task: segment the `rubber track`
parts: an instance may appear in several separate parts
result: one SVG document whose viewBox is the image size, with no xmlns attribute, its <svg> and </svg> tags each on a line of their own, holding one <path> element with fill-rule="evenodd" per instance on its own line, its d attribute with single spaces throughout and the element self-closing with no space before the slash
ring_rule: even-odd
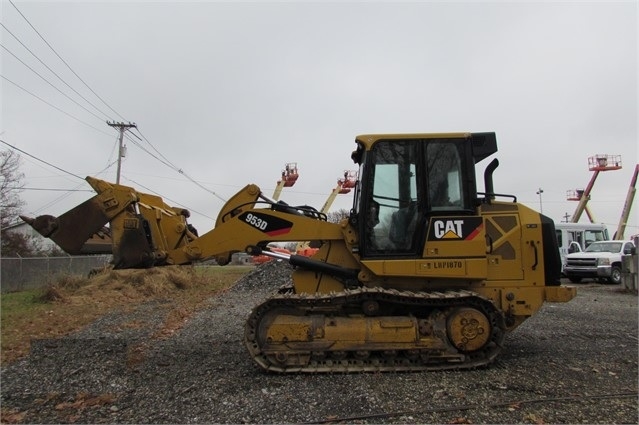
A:
<svg viewBox="0 0 639 425">
<path fill-rule="evenodd" d="M 391 289 L 361 287 L 354 290 L 346 290 L 342 292 L 326 294 L 302 294 L 286 293 L 274 295 L 253 309 L 246 323 L 245 332 L 245 344 L 254 361 L 262 368 L 268 371 L 282 373 L 382 372 L 451 370 L 476 368 L 490 364 L 497 356 L 501 350 L 505 332 L 504 317 L 491 301 L 474 292 L 462 290 L 439 292 L 414 292 Z M 483 311 L 489 319 L 493 330 L 491 338 L 484 349 L 466 355 L 464 361 L 432 363 L 432 356 L 427 364 L 423 363 L 421 357 L 410 359 L 401 355 L 394 359 L 380 358 L 359 359 L 347 358 L 342 360 L 330 359 L 330 351 L 326 359 L 318 360 L 311 359 L 307 366 L 284 366 L 280 364 L 273 364 L 260 349 L 256 338 L 260 320 L 272 309 L 312 310 L 320 306 L 325 313 L 327 307 L 334 307 L 334 313 L 339 314 L 341 307 L 360 304 L 367 300 L 374 300 L 383 303 L 393 303 L 405 306 L 438 308 L 442 310 L 453 307 L 472 307 Z"/>
</svg>

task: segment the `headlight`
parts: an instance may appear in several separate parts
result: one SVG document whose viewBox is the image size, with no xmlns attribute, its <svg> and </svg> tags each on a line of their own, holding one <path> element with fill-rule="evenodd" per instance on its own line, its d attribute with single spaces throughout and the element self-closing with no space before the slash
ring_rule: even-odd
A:
<svg viewBox="0 0 639 425">
<path fill-rule="evenodd" d="M 606 265 L 610 265 L 610 259 L 608 258 L 598 258 L 597 261 L 597 265 L 601 266 Z"/>
</svg>

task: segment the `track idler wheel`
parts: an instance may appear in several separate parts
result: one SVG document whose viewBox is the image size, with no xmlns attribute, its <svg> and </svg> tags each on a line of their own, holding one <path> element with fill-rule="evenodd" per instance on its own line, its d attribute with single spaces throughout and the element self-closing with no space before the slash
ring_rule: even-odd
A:
<svg viewBox="0 0 639 425">
<path fill-rule="evenodd" d="M 467 353 L 473 352 L 482 349 L 490 340 L 492 331 L 489 319 L 483 312 L 474 308 L 466 307 L 463 307 L 452 310 L 448 316 L 447 323 L 447 331 L 449 339 L 454 346 L 462 352 Z"/>
</svg>

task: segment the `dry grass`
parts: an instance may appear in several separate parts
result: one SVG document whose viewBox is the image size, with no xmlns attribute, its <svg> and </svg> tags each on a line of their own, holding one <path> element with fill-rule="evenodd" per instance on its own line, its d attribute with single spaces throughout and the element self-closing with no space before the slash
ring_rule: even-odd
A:
<svg viewBox="0 0 639 425">
<path fill-rule="evenodd" d="M 5 364 L 23 356 L 29 352 L 30 339 L 59 337 L 84 327 L 102 315 L 115 309 L 127 310 L 149 300 L 162 300 L 162 307 L 166 312 L 164 326 L 155 336 L 161 338 L 168 337 L 186 323 L 191 315 L 203 306 L 207 298 L 219 291 L 228 287 L 253 268 L 240 266 L 216 267 L 171 266 L 140 270 L 109 270 L 89 278 L 74 276 L 60 276 L 48 283 L 45 288 L 37 292 L 2 295 L 1 348 L 1 362 Z M 130 326 L 144 326 L 138 323 Z"/>
</svg>

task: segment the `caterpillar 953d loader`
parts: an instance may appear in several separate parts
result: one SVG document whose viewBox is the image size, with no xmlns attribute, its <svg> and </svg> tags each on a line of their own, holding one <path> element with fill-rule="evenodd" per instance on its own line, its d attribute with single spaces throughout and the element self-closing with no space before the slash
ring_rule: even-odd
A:
<svg viewBox="0 0 639 425">
<path fill-rule="evenodd" d="M 499 162 L 495 159 L 484 170 L 485 193 L 478 193 L 474 165 L 498 151 L 494 133 L 450 133 L 442 134 L 363 135 L 356 138 L 357 148 L 351 156 L 360 167 L 350 217 L 337 224 L 328 222 L 325 215 L 308 206 L 292 206 L 267 198 L 256 185 L 247 185 L 223 205 L 213 230 L 199 236 L 189 227 L 187 211 L 168 206 L 159 197 L 138 192 L 132 188 L 86 177 L 98 195 L 59 217 L 43 216 L 26 221 L 73 254 L 91 234 L 110 221 L 115 268 L 137 268 L 189 263 L 212 257 L 221 265 L 228 263 L 232 254 L 241 251 L 287 259 L 294 267 L 291 289 L 274 295 L 254 308 L 245 325 L 245 344 L 254 361 L 265 370 L 280 372 L 407 371 L 473 368 L 493 362 L 502 348 L 505 335 L 539 310 L 544 302 L 567 302 L 577 294 L 574 288 L 560 285 L 560 263 L 553 221 L 517 202 L 514 196 L 494 193 L 492 175 Z M 268 252 L 268 243 L 286 241 L 319 241 L 321 248 L 311 257 Z"/>
</svg>

